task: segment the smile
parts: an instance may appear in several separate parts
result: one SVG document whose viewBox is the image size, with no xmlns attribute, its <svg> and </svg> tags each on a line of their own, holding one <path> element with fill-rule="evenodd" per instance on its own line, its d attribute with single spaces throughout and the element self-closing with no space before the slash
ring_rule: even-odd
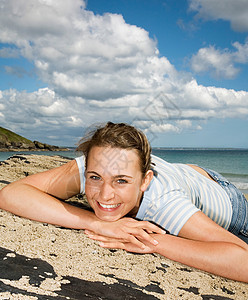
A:
<svg viewBox="0 0 248 300">
<path fill-rule="evenodd" d="M 120 206 L 120 204 L 115 204 L 109 205 L 103 204 L 99 202 L 97 203 L 103 208 L 108 209 L 112 209 L 116 208 Z"/>
</svg>

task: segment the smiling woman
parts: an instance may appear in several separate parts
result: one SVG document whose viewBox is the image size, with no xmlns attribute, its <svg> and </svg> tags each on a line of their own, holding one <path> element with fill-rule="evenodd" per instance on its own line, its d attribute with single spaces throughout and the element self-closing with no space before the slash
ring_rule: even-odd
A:
<svg viewBox="0 0 248 300">
<path fill-rule="evenodd" d="M 142 197 L 142 193 L 146 190 L 152 177 L 152 171 L 148 171 L 144 179 L 142 175 L 139 164 L 139 158 L 135 151 L 115 148 L 93 147 L 90 152 L 87 163 L 85 190 L 88 202 L 94 210 L 96 216 L 103 220 L 110 221 L 115 221 L 127 215 L 134 216 L 137 214 L 140 203 Z M 110 163 L 108 157 L 104 153 L 106 150 L 111 157 L 115 157 L 115 163 Z"/>
<path fill-rule="evenodd" d="M 85 233 L 92 239 L 100 241 L 100 246 L 108 248 L 120 248 L 128 251 L 142 253 L 158 253 L 168 258 L 205 271 L 240 281 L 248 282 L 248 265 L 243 262 L 248 260 L 248 203 L 243 194 L 218 173 L 194 165 L 178 164 L 171 164 L 155 156 L 151 156 L 151 148 L 145 135 L 134 127 L 123 123 L 117 124 L 109 122 L 104 126 L 100 127 L 82 140 L 77 150 L 83 151 L 83 155 L 60 167 L 41 173 L 30 176 L 10 184 L 0 191 L 0 207 L 15 214 L 35 220 L 59 225 L 72 228 L 85 229 Z M 85 193 L 88 201 L 93 209 L 94 213 L 70 205 L 58 199 L 67 199 L 81 192 Z"/>
</svg>

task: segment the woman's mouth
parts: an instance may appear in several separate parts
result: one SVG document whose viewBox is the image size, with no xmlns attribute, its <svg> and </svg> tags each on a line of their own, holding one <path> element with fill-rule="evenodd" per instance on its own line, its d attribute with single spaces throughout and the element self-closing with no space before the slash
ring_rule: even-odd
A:
<svg viewBox="0 0 248 300">
<path fill-rule="evenodd" d="M 101 209 L 110 211 L 114 210 L 120 206 L 122 204 L 118 203 L 120 204 L 104 204 L 97 201 L 98 205 Z"/>
</svg>

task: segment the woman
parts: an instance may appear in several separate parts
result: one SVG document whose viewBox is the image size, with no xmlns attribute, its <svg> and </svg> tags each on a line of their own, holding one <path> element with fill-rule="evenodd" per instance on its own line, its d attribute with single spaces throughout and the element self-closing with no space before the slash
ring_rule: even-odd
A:
<svg viewBox="0 0 248 300">
<path fill-rule="evenodd" d="M 241 281 L 248 282 L 248 212 L 248 204 L 243 195 L 233 186 L 216 173 L 193 165 L 170 164 L 152 155 L 150 146 L 144 134 L 133 127 L 122 123 L 116 125 L 110 122 L 82 140 L 78 148 L 84 155 L 60 167 L 22 179 L 7 186 L 0 193 L 0 207 L 15 214 L 38 221 L 50 223 L 72 228 L 85 229 L 86 234 L 91 238 L 100 241 L 100 246 L 108 248 L 118 248 L 140 253 L 157 253 L 171 259 L 193 267 L 232 279 Z M 57 199 L 67 199 L 80 192 L 85 192 L 88 201 L 93 209 L 94 213 L 74 207 Z M 136 221 L 133 217 L 153 222 L 159 226 L 145 221 Z M 166 234 L 160 227 L 166 230 L 171 234 Z"/>
</svg>

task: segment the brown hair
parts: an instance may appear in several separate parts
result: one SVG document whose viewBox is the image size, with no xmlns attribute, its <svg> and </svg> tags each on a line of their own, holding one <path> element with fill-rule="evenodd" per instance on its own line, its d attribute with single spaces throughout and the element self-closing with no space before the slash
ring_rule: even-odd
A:
<svg viewBox="0 0 248 300">
<path fill-rule="evenodd" d="M 109 122 L 95 130 L 90 132 L 84 137 L 80 141 L 78 146 L 76 150 L 81 152 L 85 155 L 86 167 L 88 155 L 90 151 L 94 146 L 127 149 L 131 150 L 134 149 L 136 150 L 140 160 L 140 165 L 141 171 L 144 176 L 151 166 L 151 148 L 149 142 L 147 138 L 143 132 L 130 125 L 123 123 L 115 123 Z"/>
</svg>

